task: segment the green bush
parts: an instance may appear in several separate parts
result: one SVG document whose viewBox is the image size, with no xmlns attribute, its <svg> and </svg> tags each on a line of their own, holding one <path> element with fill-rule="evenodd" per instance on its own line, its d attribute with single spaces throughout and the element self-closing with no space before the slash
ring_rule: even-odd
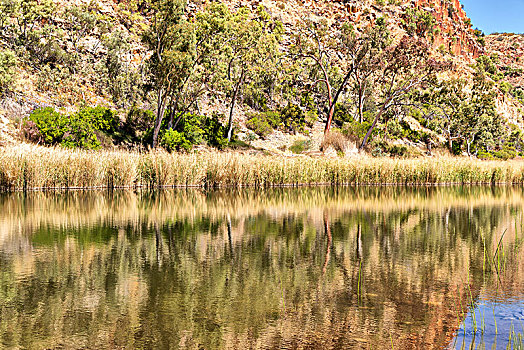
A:
<svg viewBox="0 0 524 350">
<path fill-rule="evenodd" d="M 357 121 L 353 121 L 348 123 L 345 123 L 342 129 L 342 133 L 347 137 L 361 141 L 365 136 L 372 124 L 371 122 L 365 121 L 361 123 Z M 375 128 L 370 136 L 372 140 L 379 131 Z"/>
<path fill-rule="evenodd" d="M 175 130 L 169 129 L 163 135 L 160 142 L 161 146 L 165 148 L 168 152 L 178 151 L 182 150 L 189 151 L 191 150 L 193 146 L 189 140 L 185 138 L 184 134 Z"/>
<path fill-rule="evenodd" d="M 268 120 L 264 114 L 260 113 L 255 115 L 249 116 L 245 126 L 256 134 L 263 138 L 267 137 L 268 135 L 272 133 L 273 129 Z"/>
<path fill-rule="evenodd" d="M 490 160 L 494 159 L 493 154 L 490 154 L 492 153 L 486 151 L 480 150 L 477 154 L 477 158 L 484 160 Z"/>
<path fill-rule="evenodd" d="M 55 111 L 54 109 L 50 107 L 43 108 L 37 109 L 30 115 L 29 120 L 34 123 L 42 136 L 43 140 L 46 144 L 56 144 L 61 142 L 66 130 L 67 118 L 60 113 Z"/>
<path fill-rule="evenodd" d="M 227 129 L 220 121 L 220 116 L 215 114 L 211 117 L 202 115 L 188 113 L 181 116 L 180 120 L 174 129 L 169 129 L 165 131 L 161 139 L 161 145 L 169 151 L 184 149 L 188 151 L 195 145 L 204 144 L 221 149 L 225 147 L 228 143 L 226 135 Z M 162 142 L 163 137 L 167 138 Z M 177 134 L 173 133 L 174 130 Z"/>
<path fill-rule="evenodd" d="M 207 117 L 202 120 L 202 127 L 204 131 L 205 140 L 209 146 L 215 147 L 221 149 L 228 145 L 228 140 L 226 136 L 227 129 L 226 126 L 221 123 L 218 115 L 215 114 L 211 117 Z"/>
<path fill-rule="evenodd" d="M 402 157 L 400 158 L 408 157 L 410 154 L 408 147 L 405 145 L 393 145 L 388 147 L 388 153 L 393 157 Z"/>
<path fill-rule="evenodd" d="M 392 139 L 400 139 L 405 136 L 405 131 L 401 124 L 397 121 L 395 120 L 391 120 L 387 125 L 387 132 L 388 136 Z"/>
<path fill-rule="evenodd" d="M 15 69 L 17 61 L 15 54 L 11 51 L 5 50 L 7 51 L 0 51 L 0 92 L 12 89 L 16 74 Z"/>
<path fill-rule="evenodd" d="M 112 136 L 118 126 L 118 118 L 115 112 L 105 107 L 88 107 L 82 108 L 77 112 L 69 116 L 61 114 L 50 107 L 35 110 L 28 118 L 36 127 L 40 133 L 45 144 L 52 145 L 60 144 L 65 147 L 75 148 L 94 149 L 100 148 L 100 141 L 97 135 L 102 133 L 107 135 Z"/>
<path fill-rule="evenodd" d="M 145 143 L 149 130 L 153 128 L 155 117 L 154 113 L 152 111 L 143 109 L 133 106 L 129 110 L 121 127 L 115 135 L 116 139 L 120 143 L 124 141 L 134 143 Z"/>
<path fill-rule="evenodd" d="M 286 130 L 290 132 L 304 132 L 306 127 L 312 126 L 317 117 L 314 112 L 306 112 L 297 105 L 289 103 L 286 107 L 280 109 L 280 119 L 281 123 Z"/>
</svg>

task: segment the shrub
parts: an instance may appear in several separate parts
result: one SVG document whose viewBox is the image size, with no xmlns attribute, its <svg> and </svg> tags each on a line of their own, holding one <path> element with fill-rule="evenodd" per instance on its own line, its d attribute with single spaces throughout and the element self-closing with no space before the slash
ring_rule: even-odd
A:
<svg viewBox="0 0 524 350">
<path fill-rule="evenodd" d="M 345 136 L 354 140 L 358 142 L 359 141 L 363 140 L 367 132 L 371 126 L 371 122 L 365 121 L 361 123 L 357 121 L 353 121 L 344 125 L 342 132 Z M 370 136 L 372 139 L 378 133 L 378 129 L 376 127 Z"/>
<path fill-rule="evenodd" d="M 373 157 L 381 157 L 388 156 L 388 151 L 389 147 L 388 143 L 384 140 L 380 138 L 374 138 L 376 139 L 372 139 L 372 141 L 368 143 L 367 148 L 370 152 Z"/>
<path fill-rule="evenodd" d="M 307 140 L 299 140 L 295 141 L 291 147 L 288 149 L 295 154 L 299 154 L 304 152 L 305 151 L 310 149 L 311 147 L 311 140 L 309 139 L 305 139 Z"/>
<path fill-rule="evenodd" d="M 207 117 L 202 120 L 202 125 L 204 132 L 204 136 L 206 141 L 209 146 L 215 147 L 221 149 L 225 147 L 228 143 L 228 140 L 226 136 L 227 128 L 221 123 L 218 115 L 215 114 L 211 117 Z"/>
<path fill-rule="evenodd" d="M 494 159 L 493 155 L 489 152 L 482 150 L 480 150 L 477 154 L 477 158 L 484 160 L 490 160 Z"/>
<path fill-rule="evenodd" d="M 64 135 L 66 131 L 66 127 L 67 119 L 61 114 L 57 112 L 51 107 L 37 109 L 30 115 L 29 119 L 36 127 L 39 131 L 42 136 L 44 143 L 49 144 L 57 144 L 61 142 Z"/>
<path fill-rule="evenodd" d="M 294 132 L 304 132 L 306 126 L 311 127 L 317 117 L 314 112 L 307 113 L 303 110 L 297 105 L 289 103 L 286 107 L 280 109 L 280 119 L 281 123 L 287 131 Z"/>
<path fill-rule="evenodd" d="M 15 54 L 11 51 L 5 50 L 7 51 L 0 51 L 0 92 L 12 89 L 15 78 L 15 73 L 16 75 L 15 69 L 17 61 Z"/>
<path fill-rule="evenodd" d="M 493 156 L 498 159 L 507 160 L 515 158 L 517 156 L 517 152 L 515 148 L 513 147 L 504 147 L 503 149 L 496 151 L 493 152 Z"/>
<path fill-rule="evenodd" d="M 404 135 L 404 129 L 401 124 L 397 121 L 395 120 L 391 120 L 387 125 L 387 133 L 390 138 L 395 139 L 399 139 L 403 137 Z"/>
<path fill-rule="evenodd" d="M 268 121 L 264 114 L 260 113 L 255 115 L 250 116 L 246 123 L 246 127 L 251 130 L 260 137 L 264 138 L 273 132 L 273 128 Z"/>
<path fill-rule="evenodd" d="M 210 117 L 203 115 L 193 114 L 187 113 L 182 115 L 175 128 L 164 131 L 164 136 L 161 136 L 161 141 L 163 137 L 167 138 L 159 144 L 169 151 L 179 150 L 182 149 L 188 151 L 195 145 L 204 144 L 221 149 L 225 147 L 228 143 L 226 135 L 227 129 L 220 121 L 220 116 L 216 114 Z"/>
<path fill-rule="evenodd" d="M 115 135 L 119 142 L 126 141 L 134 143 L 144 143 L 147 137 L 147 133 L 154 125 L 155 116 L 153 112 L 149 110 L 141 109 L 135 106 L 134 106 L 129 109 L 121 128 L 116 135 Z"/>
<path fill-rule="evenodd" d="M 119 121 L 118 117 L 115 112 L 108 108 L 100 106 L 95 107 L 86 107 L 81 109 L 75 114 L 77 119 L 85 123 L 89 124 L 96 130 L 104 132 L 110 134 L 114 132 L 119 125 Z"/>
<path fill-rule="evenodd" d="M 56 111 L 51 107 L 36 109 L 30 116 L 29 119 L 36 127 L 40 133 L 44 142 L 49 145 L 59 144 L 65 147 L 74 148 L 96 149 L 100 147 L 100 142 L 97 137 L 97 133 L 103 133 L 109 136 L 113 134 L 118 126 L 118 118 L 114 112 L 107 108 L 103 107 L 88 107 L 82 108 L 74 114 L 67 116 Z M 29 124 L 28 128 L 32 127 Z"/>
<path fill-rule="evenodd" d="M 410 153 L 407 146 L 405 145 L 393 145 L 388 147 L 388 153 L 393 157 L 400 157 L 402 158 L 407 157 L 411 154 Z"/>
<path fill-rule="evenodd" d="M 333 121 L 339 123 L 337 124 L 343 125 L 347 123 L 352 123 L 355 121 L 348 106 L 347 105 L 338 103 L 339 104 L 336 104 L 333 117 Z"/>
<path fill-rule="evenodd" d="M 161 139 L 160 143 L 163 148 L 170 152 L 183 150 L 187 151 L 191 150 L 193 146 L 189 140 L 185 138 L 184 134 L 175 130 L 169 129 L 164 134 Z"/>
</svg>

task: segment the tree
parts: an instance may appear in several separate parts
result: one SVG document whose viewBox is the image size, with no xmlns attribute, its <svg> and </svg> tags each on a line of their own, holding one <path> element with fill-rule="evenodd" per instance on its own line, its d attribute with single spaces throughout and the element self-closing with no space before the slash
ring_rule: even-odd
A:
<svg viewBox="0 0 524 350">
<path fill-rule="evenodd" d="M 54 35 L 50 35 L 54 26 L 48 23 L 56 11 L 56 7 L 51 0 L 0 0 L 0 36 L 9 46 L 13 50 L 21 48 L 27 52 L 31 58 L 35 59 L 41 63 L 45 63 L 56 58 L 52 53 L 52 48 L 56 45 Z"/>
<path fill-rule="evenodd" d="M 263 81 L 267 78 L 269 70 L 277 64 L 279 57 L 279 46 L 283 29 L 279 22 L 272 21 L 266 11 L 260 6 L 255 13 L 251 13 L 247 8 L 242 8 L 233 14 L 224 4 L 211 6 L 200 18 L 205 19 L 208 24 L 222 23 L 222 29 L 215 32 L 213 39 L 215 50 L 213 55 L 219 59 L 215 66 L 218 71 L 211 85 L 214 91 L 221 91 L 229 100 L 228 106 L 229 111 L 227 127 L 227 139 L 231 140 L 232 136 L 234 108 L 245 86 L 257 84 L 263 85 Z"/>
<path fill-rule="evenodd" d="M 151 25 L 144 35 L 143 42 L 153 52 L 147 63 L 150 74 L 150 83 L 156 94 L 157 102 L 156 116 L 153 131 L 153 147 L 158 146 L 158 137 L 168 104 L 173 103 L 176 92 L 180 90 L 188 79 L 195 60 L 194 44 L 195 38 L 192 25 L 183 18 L 186 2 L 182 0 L 153 0 L 149 6 L 152 13 Z"/>
<path fill-rule="evenodd" d="M 352 39 L 347 45 L 352 53 L 353 61 L 352 77 L 354 82 L 354 90 L 357 102 L 358 119 L 361 124 L 364 118 L 363 117 L 365 102 L 371 95 L 373 91 L 372 86 L 373 83 L 372 78 L 376 71 L 380 66 L 380 62 L 381 54 L 390 43 L 389 32 L 386 26 L 384 18 L 378 18 L 374 27 L 365 31 L 361 37 Z"/>
<path fill-rule="evenodd" d="M 435 73 L 447 68 L 448 64 L 437 61 L 430 57 L 430 52 L 428 44 L 426 40 L 404 36 L 396 45 L 389 47 L 381 53 L 380 62 L 380 67 L 373 76 L 373 84 L 378 101 L 378 111 L 360 146 L 360 150 L 365 147 L 371 134 L 375 128 L 378 122 L 389 109 L 393 106 L 398 106 L 409 102 L 407 99 L 411 91 L 437 79 Z"/>
<path fill-rule="evenodd" d="M 310 81 L 305 84 L 314 87 L 321 83 L 325 88 L 325 101 L 328 110 L 325 128 L 325 135 L 329 132 L 333 119 L 336 104 L 341 94 L 346 87 L 353 71 L 353 61 L 343 53 L 349 53 L 343 50 L 344 44 L 349 45 L 352 41 L 354 34 L 350 25 L 344 25 L 342 31 L 338 36 L 332 35 L 332 29 L 327 21 L 315 22 L 311 20 L 306 20 L 302 25 L 294 36 L 292 45 L 290 51 L 291 56 L 303 59 L 306 66 L 306 72 Z M 341 40 L 343 34 L 347 36 L 345 43 Z M 338 88 L 334 89 L 333 85 L 338 85 Z"/>
<path fill-rule="evenodd" d="M 442 81 L 430 92 L 429 103 L 439 108 L 441 117 L 439 125 L 442 133 L 446 134 L 448 146 L 450 151 L 453 150 L 453 141 L 460 138 L 459 127 L 461 122 L 460 119 L 464 104 L 470 97 L 466 90 L 467 80 L 459 78 L 456 78 Z"/>
<path fill-rule="evenodd" d="M 295 37 L 290 53 L 295 57 L 303 58 L 309 72 L 310 85 L 315 86 L 320 83 L 324 86 L 327 117 L 325 128 L 325 134 L 329 132 L 333 119 L 336 106 L 343 93 L 348 90 L 348 86 L 352 83 L 357 102 L 358 119 L 362 122 L 364 107 L 366 100 L 371 94 L 371 78 L 380 65 L 380 53 L 389 45 L 389 33 L 384 18 L 378 18 L 373 27 L 367 29 L 361 34 L 357 33 L 350 23 L 345 23 L 336 31 L 325 21 L 320 22 L 306 21 Z"/>
</svg>

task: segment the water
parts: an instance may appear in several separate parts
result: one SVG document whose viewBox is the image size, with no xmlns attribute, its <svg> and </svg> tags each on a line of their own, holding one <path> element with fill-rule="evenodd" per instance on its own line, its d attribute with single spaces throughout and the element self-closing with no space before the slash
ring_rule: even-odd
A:
<svg viewBox="0 0 524 350">
<path fill-rule="evenodd" d="M 190 349 L 430 349 L 493 348 L 519 347 L 515 340 L 524 333 L 523 224 L 524 194 L 521 188 L 315 188 L 206 192 L 191 190 L 152 192 L 119 192 L 17 193 L 0 195 L 0 348 L 47 349 L 108 349 L 119 348 Z"/>
</svg>

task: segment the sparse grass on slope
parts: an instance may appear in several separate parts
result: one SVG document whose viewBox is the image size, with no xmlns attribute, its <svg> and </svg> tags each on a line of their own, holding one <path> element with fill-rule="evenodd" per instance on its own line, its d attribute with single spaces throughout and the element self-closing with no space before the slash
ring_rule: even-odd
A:
<svg viewBox="0 0 524 350">
<path fill-rule="evenodd" d="M 415 185 L 436 184 L 524 184 L 524 162 L 517 161 L 509 162 L 497 161 L 483 162 L 461 158 L 419 159 L 406 160 L 382 158 L 331 159 L 299 157 L 289 158 L 270 156 L 255 156 L 232 153 L 174 154 L 158 151 L 143 154 L 123 151 L 84 151 L 23 145 L 0 148 L 0 186 L 3 190 L 88 188 L 97 187 L 111 188 L 126 187 L 181 187 L 188 186 L 211 187 L 241 187 L 248 186 L 263 187 L 320 184 L 342 185 L 389 184 Z"/>
</svg>

